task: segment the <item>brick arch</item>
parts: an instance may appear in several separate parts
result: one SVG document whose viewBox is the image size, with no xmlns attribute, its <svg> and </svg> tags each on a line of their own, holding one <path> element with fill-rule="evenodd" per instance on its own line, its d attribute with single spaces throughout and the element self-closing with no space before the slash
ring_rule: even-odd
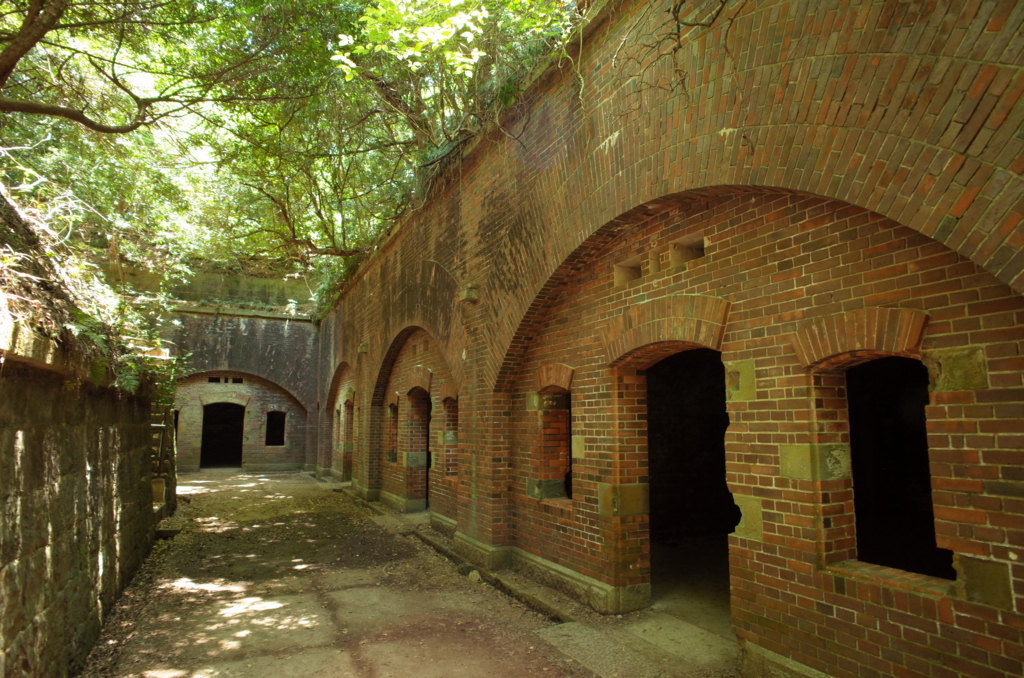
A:
<svg viewBox="0 0 1024 678">
<path fill-rule="evenodd" d="M 454 271 L 434 260 L 419 259 L 415 271 L 396 292 L 378 300 L 387 311 L 388 324 L 381 331 L 365 328 L 355 343 L 368 341 L 369 356 L 385 355 L 381 363 L 386 362 L 398 340 L 398 350 L 411 332 L 420 329 L 428 333 L 437 344 L 445 358 L 446 368 L 456 382 L 462 383 L 465 369 L 462 361 L 455 359 L 469 343 L 462 323 L 457 321 L 461 312 L 459 305 L 459 290 L 464 281 L 459 278 L 465 276 L 459 270 Z M 386 339 L 391 328 L 402 327 L 386 346 L 382 340 Z M 363 271 L 359 270 L 355 276 L 352 285 L 361 278 Z"/>
<path fill-rule="evenodd" d="M 555 363 L 549 363 L 543 365 L 538 368 L 535 376 L 536 380 L 537 391 L 551 393 L 555 392 L 549 389 L 559 389 L 557 392 L 567 392 L 571 391 L 572 381 L 575 373 L 575 369 L 567 365 Z"/>
<path fill-rule="evenodd" d="M 976 10 L 955 3 L 893 12 L 894 3 L 877 3 L 878 11 L 847 3 L 832 7 L 826 24 L 813 15 L 815 4 L 782 1 L 738 4 L 726 9 L 714 28 L 689 27 L 669 41 L 672 21 L 650 18 L 638 25 L 651 41 L 687 45 L 687 49 L 630 65 L 622 53 L 630 30 L 611 3 L 600 14 L 611 18 L 604 28 L 596 28 L 582 62 L 595 75 L 612 52 L 619 56 L 621 67 L 601 76 L 583 102 L 589 110 L 603 110 L 601 119 L 590 125 L 573 125 L 572 106 L 546 126 L 524 126 L 516 147 L 545 149 L 593 138 L 589 152 L 571 153 L 555 171 L 540 172 L 535 190 L 543 204 L 534 220 L 538 239 L 549 233 L 552 246 L 520 265 L 512 251 L 501 267 L 506 276 L 522 278 L 524 295 L 509 294 L 492 312 L 498 341 L 508 348 L 486 374 L 496 392 L 511 392 L 512 376 L 547 307 L 545 300 L 573 272 L 559 270 L 564 262 L 574 263 L 595 242 L 591 237 L 635 218 L 635 208 L 658 210 L 660 200 L 725 188 L 794 192 L 839 201 L 883 216 L 931 238 L 967 258 L 1018 292 L 1024 291 L 1024 149 L 1019 133 L 1024 105 L 1024 74 L 1014 56 L 1003 55 L 1021 27 L 1020 19 L 993 15 L 991 24 Z M 683 73 L 682 86 L 638 88 L 638 77 L 673 83 Z M 783 38 L 767 45 L 757 37 L 777 22 Z M 974 26 L 969 33 L 951 29 L 965 21 Z M 564 79 L 558 94 L 566 95 L 574 84 Z M 699 36 L 701 48 L 690 53 L 688 43 Z"/>
<path fill-rule="evenodd" d="M 407 339 L 418 330 L 423 329 L 419 326 L 412 325 L 405 328 L 396 334 L 390 343 L 378 369 L 370 404 L 375 407 L 385 404 L 388 395 L 386 391 L 393 367 Z"/>
<path fill-rule="evenodd" d="M 802 327 L 789 337 L 800 363 L 806 368 L 822 372 L 851 366 L 868 359 L 885 355 L 912 357 L 919 357 L 919 351 L 928 313 L 914 309 L 871 307 L 817 318 Z"/>
<path fill-rule="evenodd" d="M 503 356 L 502 361 L 489 379 L 496 392 L 511 393 L 514 389 L 516 372 L 533 340 L 541 328 L 551 306 L 556 301 L 565 285 L 588 266 L 593 259 L 613 244 L 616 239 L 630 228 L 671 209 L 686 211 L 713 199 L 742 194 L 787 193 L 776 189 L 729 185 L 708 188 L 663 196 L 632 208 L 599 227 L 572 249 L 567 251 L 532 297 L 528 307 L 523 314 Z M 555 239 L 556 244 L 570 241 Z M 503 312 L 510 313 L 510 309 L 504 307 Z"/>
<path fill-rule="evenodd" d="M 449 400 L 458 401 L 459 395 L 459 390 L 457 385 L 452 382 L 447 382 L 440 388 L 439 396 L 442 401 Z"/>
<path fill-rule="evenodd" d="M 642 352 L 646 356 L 650 346 L 658 346 L 670 352 L 660 357 L 664 357 L 685 348 L 704 347 L 720 350 L 724 327 L 730 303 L 722 298 L 700 295 L 670 295 L 627 307 L 619 316 L 610 320 L 603 328 L 601 338 L 607 363 L 611 366 L 617 366 L 630 360 L 634 353 Z"/>
<path fill-rule="evenodd" d="M 418 388 L 429 394 L 431 390 L 431 384 L 433 375 L 430 369 L 422 365 L 416 365 L 409 373 L 409 381 L 407 385 L 407 392 L 411 392 L 414 389 Z"/>
<path fill-rule="evenodd" d="M 247 396 L 242 396 L 222 395 L 219 394 L 215 395 L 200 395 L 198 399 L 203 408 L 208 405 L 220 403 L 228 403 L 248 407 L 251 398 Z"/>
<path fill-rule="evenodd" d="M 285 394 L 301 411 L 304 416 L 308 413 L 307 409 L 301 401 L 292 392 L 276 383 L 257 374 L 236 370 L 199 370 L 180 377 L 178 381 L 215 373 L 219 374 L 227 372 L 233 375 L 240 375 L 245 379 L 254 379 L 256 383 L 276 389 Z M 200 398 L 204 405 L 216 402 L 227 402 L 244 405 L 249 401 L 248 397 L 232 399 L 218 396 L 217 399 L 209 399 L 204 396 Z"/>
<path fill-rule="evenodd" d="M 340 387 L 351 367 L 348 362 L 342 361 L 335 370 L 329 387 L 328 398 L 326 402 L 326 408 L 328 412 L 332 411 L 337 400 L 340 394 Z"/>
</svg>

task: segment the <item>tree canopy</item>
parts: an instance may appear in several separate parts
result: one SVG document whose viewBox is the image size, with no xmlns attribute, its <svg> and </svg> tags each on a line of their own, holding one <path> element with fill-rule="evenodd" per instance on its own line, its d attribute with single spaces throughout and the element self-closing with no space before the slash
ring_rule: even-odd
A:
<svg viewBox="0 0 1024 678">
<path fill-rule="evenodd" d="M 83 258 L 107 257 L 183 278 L 200 266 L 264 275 L 305 275 L 325 305 L 347 269 L 374 245 L 382 232 L 421 196 L 445 157 L 514 107 L 532 69 L 544 58 L 561 52 L 570 33 L 585 17 L 572 0 L 293 0 L 285 4 L 265 0 L 0 0 L 0 133 L 3 147 L 2 180 L 12 198 L 29 208 Z"/>
</svg>

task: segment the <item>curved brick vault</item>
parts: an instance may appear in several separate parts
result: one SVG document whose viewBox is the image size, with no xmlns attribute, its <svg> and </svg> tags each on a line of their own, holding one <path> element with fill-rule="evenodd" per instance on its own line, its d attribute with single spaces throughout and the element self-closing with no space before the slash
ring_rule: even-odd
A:
<svg viewBox="0 0 1024 678">
<path fill-rule="evenodd" d="M 546 125 L 528 125 L 519 138 L 526 148 L 556 147 L 555 135 L 572 140 L 554 168 L 537 172 L 529 187 L 534 194 L 559 198 L 536 206 L 539 221 L 556 229 L 542 266 L 520 267 L 510 258 L 507 273 L 524 276 L 530 299 L 502 294 L 495 339 L 505 336 L 511 354 L 520 351 L 519 334 L 508 322 L 533 315 L 530 301 L 550 290 L 550 273 L 575 256 L 598 224 L 630 222 L 636 204 L 651 210 L 665 196 L 735 186 L 795 191 L 835 199 L 876 212 L 914 229 L 963 254 L 1017 290 L 1024 289 L 1024 239 L 1017 236 L 1024 214 L 1024 138 L 1020 133 L 1024 109 L 1018 102 L 1024 90 L 1021 50 L 1013 38 L 1020 25 L 1020 13 L 993 6 L 879 3 L 743 2 L 726 10 L 730 22 L 709 30 L 693 27 L 680 36 L 700 44 L 641 66 L 622 61 L 620 77 L 591 83 L 600 94 L 586 102 L 589 117 L 574 106 L 544 108 Z M 613 13 L 591 40 L 628 44 L 631 30 L 642 26 L 639 16 L 625 13 Z M 674 73 L 684 73 L 686 83 L 643 88 L 628 76 L 642 73 L 647 82 L 672 83 Z M 502 392 L 507 366 L 496 366 L 492 382 Z M 656 35 L 670 31 L 670 27 L 647 28 Z"/>
<path fill-rule="evenodd" d="M 625 371 L 607 368 L 624 355 L 632 369 L 660 348 L 720 347 L 730 372 L 729 483 L 743 488 L 744 536 L 770 560 L 787 549 L 781 584 L 758 582 L 774 595 L 799 579 L 811 598 L 852 601 L 865 586 L 875 602 L 895 590 L 878 572 L 808 570 L 821 553 L 847 554 L 854 523 L 822 520 L 851 499 L 843 481 L 779 475 L 780 458 L 812 460 L 842 444 L 841 415 L 812 409 L 833 402 L 839 376 L 807 374 L 861 350 L 910 356 L 934 351 L 967 374 L 982 364 L 989 380 L 955 402 L 938 395 L 929 407 L 930 443 L 936 450 L 937 529 L 970 568 L 999 568 L 1001 582 L 1019 584 L 996 537 L 1020 522 L 1000 513 L 1019 470 L 1019 420 L 996 414 L 999 403 L 1019 404 L 1020 290 L 1024 290 L 1024 4 L 997 0 L 963 3 L 905 0 L 729 0 L 711 28 L 674 22 L 670 10 L 703 11 L 713 4 L 607 0 L 584 34 L 582 51 L 538 77 L 499 131 L 468 143 L 443 163 L 424 203 L 408 214 L 354 276 L 325 326 L 323 394 L 331 367 L 348 361 L 362 408 L 357 454 L 372 458 L 385 391 L 408 327 L 422 327 L 434 338 L 459 387 L 457 446 L 463 459 L 457 476 L 442 479 L 455 501 L 440 509 L 468 561 L 496 566 L 521 543 L 588 580 L 589 590 L 643 584 L 642 572 L 613 569 L 643 549 L 640 537 L 605 558 L 605 546 L 627 532 L 596 514 L 608 485 L 642 477 L 644 419 L 626 401 L 619 430 L 638 434 L 613 441 L 608 431 L 608 392 Z M 576 488 L 585 502 L 533 506 L 520 487 L 529 471 L 529 390 L 572 388 L 582 464 L 591 464 Z M 856 648 L 822 649 L 810 631 L 801 639 L 764 645 L 831 675 Z M 910 594 L 930 624 L 965 633 L 973 607 L 929 591 Z M 678 293 L 722 298 L 731 304 L 718 314 L 689 314 L 659 307 L 645 321 L 628 315 L 658 297 Z M 706 259 L 664 268 L 667 250 L 707 231 Z M 751 647 L 776 632 L 753 614 L 734 618 L 735 629 Z M 835 636 L 827 606 L 793 613 Z M 376 487 L 371 466 L 356 466 L 356 486 Z M 642 275 L 624 283 L 616 275 L 639 261 Z M 906 610 L 892 611 L 897 646 Z M 920 308 L 932 314 L 921 335 L 922 314 L 895 307 Z M 744 550 L 738 568 L 757 560 Z M 1019 595 L 1005 609 L 1024 610 Z"/>
</svg>

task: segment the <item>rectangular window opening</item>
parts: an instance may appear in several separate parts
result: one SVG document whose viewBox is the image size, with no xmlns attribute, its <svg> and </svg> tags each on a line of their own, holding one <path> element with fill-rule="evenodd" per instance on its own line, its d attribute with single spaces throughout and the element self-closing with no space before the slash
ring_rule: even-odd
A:
<svg viewBox="0 0 1024 678">
<path fill-rule="evenodd" d="M 218 377 L 209 377 L 208 379 L 208 383 L 220 383 L 220 378 Z"/>
<path fill-rule="evenodd" d="M 674 267 L 681 266 L 691 261 L 705 257 L 707 239 L 701 235 L 696 236 L 691 236 L 675 241 L 669 245 L 669 266 Z"/>
<path fill-rule="evenodd" d="M 614 265 L 614 282 L 615 286 L 620 286 L 642 277 L 642 256 L 636 256 Z"/>
<path fill-rule="evenodd" d="M 276 411 L 267 412 L 266 441 L 266 446 L 283 446 L 285 441 L 285 432 L 286 412 Z"/>
<path fill-rule="evenodd" d="M 239 384 L 243 383 L 243 378 L 239 377 L 235 377 L 231 379 L 232 383 Z"/>
</svg>

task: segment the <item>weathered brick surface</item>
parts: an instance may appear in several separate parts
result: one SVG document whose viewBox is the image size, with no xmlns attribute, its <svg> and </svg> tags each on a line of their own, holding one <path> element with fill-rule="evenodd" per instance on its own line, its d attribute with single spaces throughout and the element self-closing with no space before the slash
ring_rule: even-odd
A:
<svg viewBox="0 0 1024 678">
<path fill-rule="evenodd" d="M 235 402 L 252 401 L 246 413 L 246 439 L 243 464 L 276 465 L 314 469 L 318 463 L 316 458 L 318 427 L 317 373 L 318 333 L 313 324 L 307 320 L 229 314 L 225 309 L 222 314 L 176 313 L 177 324 L 168 327 L 164 336 L 177 355 L 186 356 L 188 376 L 180 382 L 175 404 L 183 434 L 179 442 L 179 468 L 185 471 L 194 470 L 198 465 L 202 423 L 200 399 L 225 388 L 206 382 L 209 376 L 243 377 L 245 387 L 237 390 Z M 287 424 L 285 448 L 265 448 L 262 437 L 266 422 L 265 411 L 276 408 L 291 412 Z"/>
<path fill-rule="evenodd" d="M 0 371 L 0 676 L 11 677 L 67 676 L 80 667 L 98 636 L 105 616 L 148 553 L 152 543 L 154 522 L 150 463 L 150 401 L 110 389 L 94 388 L 86 384 L 67 389 L 64 375 L 21 366 L 9 359 Z"/>
<path fill-rule="evenodd" d="M 177 469 L 183 473 L 200 469 L 204 406 L 215 403 L 232 403 L 246 407 L 243 429 L 242 468 L 252 470 L 302 470 L 307 465 L 307 439 L 309 435 L 307 411 L 297 399 L 278 385 L 247 373 L 220 370 L 204 372 L 181 379 L 178 384 L 175 396 L 175 407 L 178 411 L 177 450 Z M 286 412 L 284 445 L 266 445 L 267 412 Z M 219 378 L 221 383 L 210 383 L 209 378 Z M 241 379 L 241 383 L 234 383 L 233 379 Z"/>
<path fill-rule="evenodd" d="M 459 480 L 450 503 L 435 503 L 480 550 L 516 547 L 615 587 L 643 586 L 649 578 L 646 514 L 603 514 L 597 488 L 642 486 L 646 476 L 645 368 L 672 353 L 703 345 L 722 351 L 729 375 L 728 483 L 743 508 L 762 516 L 731 537 L 734 626 L 742 640 L 834 675 L 1019 676 L 1024 658 L 1024 505 L 1021 498 L 1024 395 L 1021 379 L 1024 189 L 1024 5 L 1013 2 L 766 2 L 730 2 L 713 28 L 683 27 L 677 42 L 669 3 L 609 2 L 583 42 L 582 54 L 539 79 L 505 127 L 449 163 L 426 204 L 408 217 L 348 286 L 336 310 L 320 327 L 320 399 L 326 403 L 343 381 L 354 390 L 354 482 L 367 496 L 383 491 L 409 500 L 418 490 L 408 471 L 387 469 L 388 403 L 397 390 L 407 399 L 416 362 L 406 351 L 412 336 L 427 336 L 432 377 L 447 373 L 458 399 Z M 783 452 L 847 443 L 843 368 L 882 355 L 912 355 L 930 365 L 934 390 L 927 410 L 936 533 L 962 560 L 962 571 L 1002 572 L 1014 588 L 1008 610 L 989 602 L 967 574 L 952 593 L 946 582 L 857 562 L 851 484 L 847 477 L 798 477 Z M 527 403 L 554 364 L 572 368 L 572 434 L 580 437 L 571 500 L 530 497 L 529 479 L 544 480 L 544 421 Z M 398 403 L 396 453 L 400 450 L 404 401 Z M 441 412 L 433 382 L 434 419 Z"/>
</svg>

